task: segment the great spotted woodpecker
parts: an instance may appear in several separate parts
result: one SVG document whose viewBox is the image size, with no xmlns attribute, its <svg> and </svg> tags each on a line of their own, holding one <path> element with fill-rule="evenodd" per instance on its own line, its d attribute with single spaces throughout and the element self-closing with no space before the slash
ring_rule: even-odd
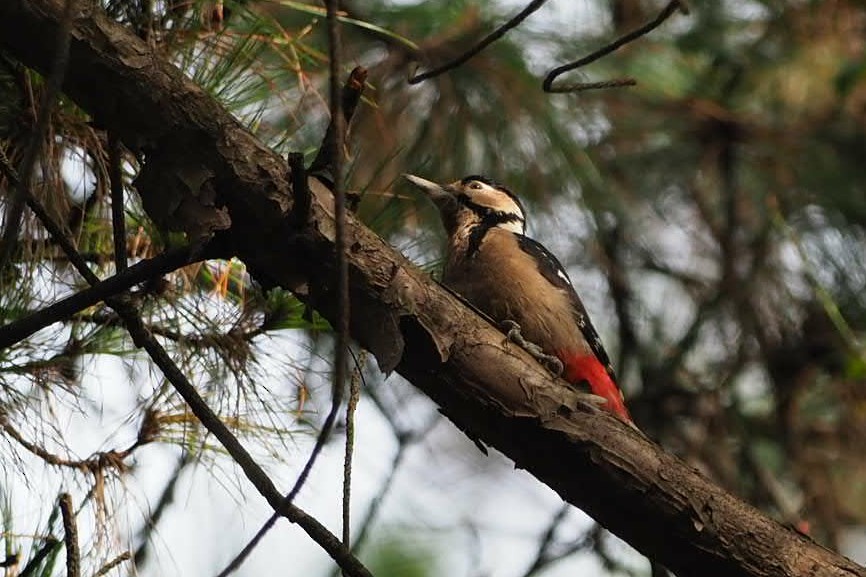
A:
<svg viewBox="0 0 866 577">
<path fill-rule="evenodd" d="M 605 399 L 603 407 L 629 424 L 633 423 L 619 390 L 609 358 L 566 272 L 555 256 L 539 243 L 525 235 L 525 211 L 518 197 L 507 188 L 485 177 L 473 175 L 447 185 L 441 185 L 413 175 L 404 175 L 408 180 L 427 194 L 437 207 L 448 236 L 448 247 L 442 282 L 496 322 L 508 328 L 509 337 L 526 348 L 555 373 L 575 385 L 587 384 L 592 394 Z"/>
</svg>

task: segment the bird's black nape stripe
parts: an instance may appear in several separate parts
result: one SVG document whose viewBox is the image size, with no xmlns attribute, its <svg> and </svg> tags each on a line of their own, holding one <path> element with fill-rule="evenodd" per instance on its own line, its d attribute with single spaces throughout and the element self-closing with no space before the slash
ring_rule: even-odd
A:
<svg viewBox="0 0 866 577">
<path fill-rule="evenodd" d="M 481 215 L 481 222 L 472 227 L 468 238 L 467 253 L 467 257 L 471 257 L 478 251 L 485 236 L 490 229 L 500 224 L 511 222 L 521 222 L 521 217 L 513 213 L 508 213 L 497 211 L 472 203 L 467 199 L 466 203 L 469 208 Z"/>
<path fill-rule="evenodd" d="M 486 225 L 482 222 L 471 229 L 468 239 L 467 250 L 466 256 L 469 258 L 473 257 L 479 249 L 485 235 L 493 227 L 490 225 Z"/>
</svg>

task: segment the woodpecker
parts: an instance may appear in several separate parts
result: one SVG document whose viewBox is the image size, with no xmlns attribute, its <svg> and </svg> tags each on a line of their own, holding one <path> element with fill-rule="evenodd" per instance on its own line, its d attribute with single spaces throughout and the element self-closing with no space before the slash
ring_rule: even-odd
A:
<svg viewBox="0 0 866 577">
<path fill-rule="evenodd" d="M 591 393 L 606 400 L 602 407 L 629 424 L 633 423 L 618 386 L 610 360 L 569 277 L 556 257 L 541 244 L 525 235 L 525 212 L 522 203 L 511 190 L 483 176 L 472 175 L 446 185 L 441 185 L 413 175 L 404 175 L 409 181 L 424 192 L 437 207 L 448 237 L 446 258 L 442 282 L 496 322 L 507 328 L 509 338 L 520 344 L 557 374 L 575 386 L 587 384 Z"/>
</svg>

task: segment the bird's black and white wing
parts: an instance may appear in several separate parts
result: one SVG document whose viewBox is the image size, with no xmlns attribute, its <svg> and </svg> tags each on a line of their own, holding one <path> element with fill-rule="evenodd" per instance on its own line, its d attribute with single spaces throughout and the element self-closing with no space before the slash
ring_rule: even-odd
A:
<svg viewBox="0 0 866 577">
<path fill-rule="evenodd" d="M 538 242 L 524 235 L 515 234 L 518 240 L 518 244 L 523 251 L 530 255 L 537 264 L 539 272 L 553 285 L 567 292 L 572 303 L 574 320 L 577 324 L 589 346 L 597 358 L 601 362 L 612 379 L 616 381 L 615 374 L 609 357 L 596 330 L 592 324 L 582 302 L 577 294 L 569 277 L 561 263 L 551 252 Z"/>
</svg>

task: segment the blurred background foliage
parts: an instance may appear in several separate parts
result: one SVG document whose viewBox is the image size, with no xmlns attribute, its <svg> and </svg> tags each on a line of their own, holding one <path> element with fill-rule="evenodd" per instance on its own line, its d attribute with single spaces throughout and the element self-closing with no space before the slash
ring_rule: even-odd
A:
<svg viewBox="0 0 866 577">
<path fill-rule="evenodd" d="M 406 171 L 444 182 L 480 172 L 507 184 L 530 204 L 530 232 L 553 249 L 567 266 L 617 365 L 630 408 L 640 428 L 730 490 L 830 547 L 863 559 L 866 545 L 854 538 L 866 523 L 866 460 L 860 444 L 866 440 L 866 234 L 866 6 L 857 0 L 692 2 L 690 16 L 676 15 L 657 31 L 568 77 L 592 82 L 629 75 L 639 82 L 634 88 L 552 95 L 540 91 L 547 70 L 576 59 L 654 17 L 664 3 L 647 0 L 553 0 L 518 28 L 461 67 L 412 87 L 407 77 L 457 56 L 523 7 L 515 1 L 342 2 L 345 72 L 360 64 L 371 70 L 365 98 L 351 131 L 349 188 L 362 196 L 358 217 L 435 275 L 442 235 L 432 209 L 398 179 Z M 113 505 L 104 495 L 105 483 L 123 483 L 131 467 L 109 461 L 87 466 L 79 455 L 157 442 L 177 447 L 180 458 L 161 497 L 147 501 L 155 513 L 185 467 L 218 465 L 224 458 L 131 342 L 114 313 L 100 304 L 0 352 L 0 454 L 7 479 L 26 477 L 41 466 L 61 470 L 84 491 L 97 529 Z M 277 463 L 304 459 L 297 445 L 316 433 L 327 402 L 329 328 L 284 291 L 262 292 L 237 261 L 207 261 L 137 288 L 133 295 L 148 324 L 219 412 L 260 455 Z M 302 150 L 312 159 L 327 123 L 327 50 L 322 7 L 290 0 L 200 1 L 104 0 L 105 9 L 175 63 L 278 152 Z M 60 99 L 36 165 L 35 190 L 101 276 L 113 274 L 106 138 L 71 101 Z M 9 324 L 84 286 L 37 222 L 27 215 L 10 266 L 0 272 L 0 322 Z M 435 407 L 404 383 L 384 379 L 370 368 L 363 396 L 388 424 L 397 454 L 377 494 L 385 495 L 406 451 L 434 429 Z M 44 80 L 0 52 L 0 151 L 17 167 L 30 140 Z M 140 158 L 124 157 L 128 259 L 152 257 L 169 243 L 144 215 L 132 186 Z M 370 555 L 383 574 L 431 575 L 430 548 L 385 536 Z M 606 552 L 594 528 L 580 548 L 538 542 L 538 560 L 525 575 L 541 572 L 562 556 L 582 553 L 600 558 L 600 571 L 649 572 L 622 566 Z M 113 358 L 115 387 L 131 388 L 128 407 L 106 426 L 104 390 L 83 385 Z M 37 555 L 51 533 L 30 540 L 11 537 L 12 506 L 6 507 L 5 547 Z M 158 520 L 146 516 L 127 546 L 144 551 Z M 479 457 L 439 432 L 435 450 Z M 68 432 L 71 423 L 88 423 L 95 429 L 84 444 Z M 100 537 L 93 537 L 94 568 L 109 556 Z M 363 517 L 361 534 L 377 522 L 378 502 Z M 9 183 L 0 176 L 0 202 L 7 206 Z M 495 484 L 509 471 L 497 470 L 484 479 Z"/>
</svg>

